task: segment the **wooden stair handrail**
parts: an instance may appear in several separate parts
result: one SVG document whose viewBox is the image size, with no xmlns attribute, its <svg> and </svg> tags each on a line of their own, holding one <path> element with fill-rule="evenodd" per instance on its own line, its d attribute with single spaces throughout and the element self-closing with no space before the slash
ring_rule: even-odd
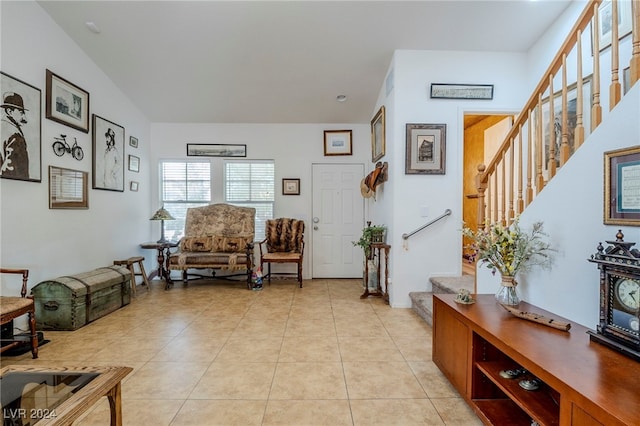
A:
<svg viewBox="0 0 640 426">
<path fill-rule="evenodd" d="M 583 84 L 591 77 L 590 132 L 594 131 L 602 121 L 600 55 L 599 8 L 604 0 L 589 0 L 585 7 L 519 114 L 515 118 L 513 123 L 489 164 L 477 166 L 476 185 L 478 203 L 477 228 L 486 227 L 491 223 L 501 221 L 506 226 L 529 205 L 534 198 L 556 174 L 556 169 L 564 166 L 574 151 L 581 146 L 585 138 L 583 97 Z M 619 80 L 619 65 L 618 2 L 623 1 L 625 6 L 631 3 L 632 36 L 629 81 L 631 87 L 640 79 L 640 0 L 612 0 L 611 5 L 611 61 L 609 93 L 609 110 L 613 109 L 622 98 L 622 87 Z M 593 70 L 592 76 L 583 77 L 582 37 L 589 24 L 592 32 Z M 568 113 L 568 80 L 575 84 L 576 97 L 575 116 L 570 129 Z M 575 80 L 567 78 L 567 59 L 573 53 L 576 57 Z M 548 92 L 548 124 L 542 117 L 543 96 Z M 554 78 L 561 81 L 561 87 L 558 93 L 554 92 Z M 554 102 L 559 102 L 559 118 L 554 119 Z M 549 145 L 545 156 L 545 129 L 548 134 Z M 573 145 L 568 137 L 573 129 Z M 544 158 L 548 158 L 548 163 L 543 165 Z M 522 159 L 526 155 L 526 164 Z"/>
</svg>

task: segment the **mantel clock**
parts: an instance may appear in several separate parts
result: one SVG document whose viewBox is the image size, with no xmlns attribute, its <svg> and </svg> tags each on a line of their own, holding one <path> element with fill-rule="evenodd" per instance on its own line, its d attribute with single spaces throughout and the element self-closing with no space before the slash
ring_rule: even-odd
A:
<svg viewBox="0 0 640 426">
<path fill-rule="evenodd" d="M 635 243 L 623 241 L 624 236 L 619 229 L 615 241 L 605 241 L 610 245 L 605 249 L 600 242 L 595 253 L 589 261 L 597 264 L 600 271 L 600 309 L 599 322 L 595 332 L 589 331 L 590 339 L 616 350 L 640 362 L 640 251 L 632 247 Z"/>
</svg>

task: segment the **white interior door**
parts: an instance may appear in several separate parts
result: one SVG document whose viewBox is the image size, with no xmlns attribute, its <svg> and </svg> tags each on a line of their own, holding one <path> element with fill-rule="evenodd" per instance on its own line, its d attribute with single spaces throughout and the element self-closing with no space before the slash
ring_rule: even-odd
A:
<svg viewBox="0 0 640 426">
<path fill-rule="evenodd" d="M 359 239 L 364 223 L 364 200 L 360 193 L 360 182 L 364 175 L 364 166 L 360 164 L 314 164 L 312 168 L 313 214 L 311 226 L 313 255 L 312 256 L 312 278 L 356 278 L 362 276 L 362 268 L 363 254 L 361 248 L 353 246 L 352 241 Z"/>
</svg>

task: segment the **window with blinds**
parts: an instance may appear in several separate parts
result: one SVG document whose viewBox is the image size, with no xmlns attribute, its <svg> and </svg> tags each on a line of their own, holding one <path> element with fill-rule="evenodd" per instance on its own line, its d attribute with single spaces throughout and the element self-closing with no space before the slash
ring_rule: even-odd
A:
<svg viewBox="0 0 640 426">
<path fill-rule="evenodd" d="M 224 198 L 227 203 L 240 206 L 252 207 L 256 209 L 255 232 L 255 240 L 258 241 L 264 238 L 266 220 L 273 218 L 275 184 L 274 161 L 249 161 L 229 160 L 224 162 Z"/>
<path fill-rule="evenodd" d="M 164 222 L 165 236 L 168 240 L 177 241 L 183 236 L 186 213 L 187 208 L 211 204 L 211 167 L 209 161 L 161 161 L 160 166 L 161 182 L 161 201 L 166 209 L 176 220 Z"/>
</svg>

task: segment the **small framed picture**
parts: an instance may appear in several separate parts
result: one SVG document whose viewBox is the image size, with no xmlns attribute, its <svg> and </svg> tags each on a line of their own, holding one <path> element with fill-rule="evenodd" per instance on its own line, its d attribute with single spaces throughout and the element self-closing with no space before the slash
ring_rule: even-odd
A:
<svg viewBox="0 0 640 426">
<path fill-rule="evenodd" d="M 283 195 L 300 195 L 300 178 L 282 178 L 282 191 Z"/>
<path fill-rule="evenodd" d="M 385 107 L 381 106 L 371 122 L 371 133 L 372 155 L 372 162 L 376 162 L 383 157 L 384 157 L 386 148 L 385 145 Z"/>
<path fill-rule="evenodd" d="M 352 155 L 352 130 L 324 130 L 324 155 L 327 156 Z"/>
<path fill-rule="evenodd" d="M 130 136 L 129 143 L 130 146 L 134 148 L 138 148 L 138 139 L 136 137 L 132 136 Z"/>
<path fill-rule="evenodd" d="M 420 124 L 408 123 L 406 126 L 406 151 L 405 174 L 445 174 L 446 130 L 446 124 Z"/>
<path fill-rule="evenodd" d="M 604 152 L 604 224 L 611 225 L 640 226 L 640 200 L 637 196 L 637 189 L 640 182 L 640 145 L 611 151 Z"/>
<path fill-rule="evenodd" d="M 139 187 L 139 182 L 135 181 L 130 181 L 130 191 L 135 192 L 137 192 Z"/>
<path fill-rule="evenodd" d="M 128 155 L 128 170 L 135 172 L 139 172 L 140 158 L 136 156 L 132 155 Z"/>
<path fill-rule="evenodd" d="M 63 124 L 86 133 L 89 133 L 89 93 L 84 90 L 47 69 L 46 72 L 46 118 Z"/>
</svg>

